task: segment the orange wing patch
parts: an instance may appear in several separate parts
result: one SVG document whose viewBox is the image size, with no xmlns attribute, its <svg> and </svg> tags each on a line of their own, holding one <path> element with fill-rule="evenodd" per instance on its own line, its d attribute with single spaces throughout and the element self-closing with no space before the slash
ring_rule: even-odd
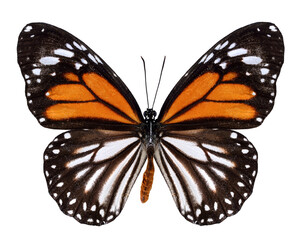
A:
<svg viewBox="0 0 300 240">
<path fill-rule="evenodd" d="M 219 74 L 208 72 L 198 77 L 180 93 L 167 112 L 162 119 L 162 123 L 177 123 L 196 119 L 207 118 L 230 118 L 242 120 L 248 120 L 256 117 L 257 113 L 254 107 L 240 101 L 246 101 L 255 97 L 256 93 L 248 86 L 237 83 L 228 83 L 228 81 L 234 81 L 238 76 L 238 74 L 234 72 L 230 72 L 224 75 L 222 79 L 219 82 Z"/>
<path fill-rule="evenodd" d="M 95 73 L 87 73 L 82 76 L 82 77 L 84 81 L 91 90 L 100 98 L 105 101 L 118 108 L 118 107 L 122 106 L 122 111 L 124 112 L 131 118 L 137 122 L 139 122 L 138 118 L 126 100 L 114 86 L 112 85 L 104 78 Z"/>
<path fill-rule="evenodd" d="M 129 124 L 132 124 L 132 122 L 113 111 L 107 107 L 103 104 L 98 102 L 89 102 L 85 103 L 62 103 L 51 106 L 47 109 L 45 113 L 47 118 L 54 120 L 66 120 L 72 118 L 99 118 L 111 120 Z"/>
<path fill-rule="evenodd" d="M 251 119 L 256 116 L 256 110 L 252 106 L 245 104 L 241 103 L 237 103 L 207 102 L 201 102 L 191 109 L 183 114 L 167 123 L 176 123 L 188 120 L 203 118 L 231 118 L 243 120 Z"/>
<path fill-rule="evenodd" d="M 46 108 L 45 115 L 48 119 L 55 120 L 63 120 L 81 118 L 91 118 L 104 119 L 129 124 L 136 124 L 140 122 L 139 118 L 134 112 L 130 105 L 117 89 L 104 78 L 95 73 L 84 73 L 81 81 L 78 76 L 73 73 L 67 73 L 63 76 L 71 83 L 67 84 L 57 85 L 49 89 L 46 95 L 50 100 L 58 101 L 58 103 Z M 84 84 L 81 83 L 83 79 Z M 60 104 L 59 101 L 63 101 Z"/>
<path fill-rule="evenodd" d="M 162 120 L 162 122 L 164 122 L 175 114 L 182 109 L 192 103 L 198 100 L 204 96 L 212 87 L 214 87 L 217 82 L 219 78 L 219 74 L 215 73 L 205 73 L 194 80 L 190 85 L 186 87 L 176 99 L 170 108 L 164 116 Z"/>
</svg>

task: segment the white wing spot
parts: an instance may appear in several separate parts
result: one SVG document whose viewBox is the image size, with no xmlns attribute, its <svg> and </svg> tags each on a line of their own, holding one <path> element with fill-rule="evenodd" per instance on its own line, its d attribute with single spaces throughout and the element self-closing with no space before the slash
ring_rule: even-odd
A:
<svg viewBox="0 0 300 240">
<path fill-rule="evenodd" d="M 40 68 L 36 68 L 32 70 L 32 73 L 35 75 L 40 75 L 41 71 L 41 69 Z"/>
<path fill-rule="evenodd" d="M 70 58 L 74 56 L 74 52 L 68 50 L 62 49 L 56 49 L 55 51 L 54 49 L 54 54 L 61 56 Z"/>
<path fill-rule="evenodd" d="M 68 132 L 64 134 L 64 138 L 66 139 L 70 139 L 71 138 L 71 134 Z"/>
<path fill-rule="evenodd" d="M 242 58 L 242 62 L 246 63 L 244 64 L 252 65 L 256 65 L 261 63 L 262 61 L 263 60 L 259 57 L 255 56 L 247 56 Z"/>
<path fill-rule="evenodd" d="M 232 43 L 228 48 L 229 49 L 231 49 L 235 47 L 236 45 L 236 43 Z"/>
<path fill-rule="evenodd" d="M 214 55 L 213 53 L 210 53 L 204 62 L 205 63 L 209 61 Z"/>
<path fill-rule="evenodd" d="M 82 48 L 77 42 L 73 41 L 73 45 L 80 50 L 84 50 Z"/>
<path fill-rule="evenodd" d="M 45 65 L 55 65 L 60 61 L 58 57 L 42 57 L 42 59 L 41 57 L 39 61 L 41 61 L 39 62 Z"/>
<path fill-rule="evenodd" d="M 26 26 L 26 29 L 25 27 L 24 32 L 30 32 L 32 30 L 32 26 Z"/>
<path fill-rule="evenodd" d="M 226 41 L 221 45 L 219 49 L 223 49 L 224 47 L 228 45 L 229 41 L 228 40 Z"/>
<path fill-rule="evenodd" d="M 88 56 L 93 62 L 97 64 L 97 62 L 94 56 L 90 53 L 89 52 Z"/>
<path fill-rule="evenodd" d="M 248 50 L 244 48 L 237 48 L 239 49 L 235 49 L 228 52 L 227 55 L 230 57 L 234 57 L 247 54 Z"/>
<path fill-rule="evenodd" d="M 89 63 L 85 60 L 87 59 L 81 58 L 81 62 L 84 64 L 85 64 Z"/>
<path fill-rule="evenodd" d="M 261 68 L 260 70 L 262 75 L 264 75 L 268 74 L 270 70 L 267 68 Z"/>
<path fill-rule="evenodd" d="M 274 32 L 277 32 L 277 28 L 273 25 L 272 25 L 268 27 L 270 28 L 269 29 Z"/>
</svg>

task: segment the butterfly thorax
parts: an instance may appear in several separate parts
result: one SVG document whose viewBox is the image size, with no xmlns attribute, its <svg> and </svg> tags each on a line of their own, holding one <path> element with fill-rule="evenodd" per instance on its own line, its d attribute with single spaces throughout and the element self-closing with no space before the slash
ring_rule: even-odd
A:
<svg viewBox="0 0 300 240">
<path fill-rule="evenodd" d="M 146 171 L 144 172 L 140 195 L 141 201 L 144 203 L 148 200 L 150 191 L 152 187 L 154 172 L 153 156 L 154 154 L 155 148 L 157 145 L 158 137 L 157 139 L 158 125 L 155 120 L 156 115 L 156 111 L 153 110 L 148 108 L 144 113 L 145 125 L 144 124 L 143 135 L 144 133 L 143 139 L 143 143 L 146 149 L 148 162 L 147 165 Z"/>
</svg>

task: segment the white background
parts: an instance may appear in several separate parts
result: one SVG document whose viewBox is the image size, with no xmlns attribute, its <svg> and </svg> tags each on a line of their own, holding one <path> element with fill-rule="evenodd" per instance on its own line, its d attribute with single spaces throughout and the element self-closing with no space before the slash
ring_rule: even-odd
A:
<svg viewBox="0 0 300 240">
<path fill-rule="evenodd" d="M 276 238 L 299 239 L 299 182 L 299 97 L 300 93 L 299 64 L 299 9 L 296 5 L 296 1 L 258 1 L 254 0 L 238 1 L 162 1 L 113 1 L 90 0 L 74 1 L 53 0 L 49 1 L 12 1 L 2 1 L 0 20 L 1 29 L 0 42 L 1 50 L 0 61 L 1 75 L 0 95 L 1 113 L 0 214 L 0 239 L 146 239 L 272 239 Z M 259 154 L 259 170 L 253 194 L 238 214 L 217 225 L 202 227 L 187 222 L 178 212 L 167 187 L 158 169 L 149 201 L 145 205 L 139 202 L 140 175 L 122 213 L 113 223 L 99 227 L 83 225 L 63 214 L 48 193 L 43 173 L 43 151 L 50 141 L 62 131 L 42 128 L 28 110 L 24 92 L 25 85 L 18 66 L 16 50 L 18 34 L 27 23 L 37 21 L 50 23 L 70 32 L 82 40 L 98 53 L 116 72 L 128 86 L 139 103 L 142 110 L 146 109 L 146 103 L 141 55 L 146 59 L 150 97 L 150 102 L 153 97 L 158 78 L 163 56 L 167 56 L 162 82 L 155 108 L 159 110 L 168 93 L 178 80 L 201 55 L 220 39 L 239 27 L 258 21 L 267 21 L 274 22 L 282 32 L 285 42 L 285 61 L 277 84 L 278 90 L 274 108 L 271 114 L 259 128 L 242 131 L 256 147 Z"/>
</svg>

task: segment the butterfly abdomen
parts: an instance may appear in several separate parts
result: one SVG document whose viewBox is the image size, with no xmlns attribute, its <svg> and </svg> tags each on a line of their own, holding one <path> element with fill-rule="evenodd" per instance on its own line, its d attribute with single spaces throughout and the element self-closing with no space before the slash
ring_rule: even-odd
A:
<svg viewBox="0 0 300 240">
<path fill-rule="evenodd" d="M 143 175 L 143 179 L 141 187 L 140 196 L 140 197 L 142 203 L 148 202 L 147 201 L 149 197 L 150 191 L 152 187 L 154 172 L 153 156 L 153 152 L 151 150 L 150 154 L 148 151 L 148 161 L 146 170 Z"/>
</svg>

